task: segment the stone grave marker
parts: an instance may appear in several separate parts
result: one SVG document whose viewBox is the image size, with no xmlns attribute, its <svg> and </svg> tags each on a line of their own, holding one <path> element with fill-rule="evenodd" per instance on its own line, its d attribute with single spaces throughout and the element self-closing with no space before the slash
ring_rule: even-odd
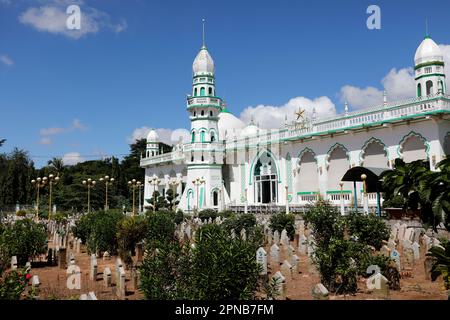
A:
<svg viewBox="0 0 450 320">
<path fill-rule="evenodd" d="M 288 237 L 286 229 L 283 229 L 281 233 L 281 243 L 283 246 L 287 246 L 289 243 L 289 237 Z"/>
<path fill-rule="evenodd" d="M 112 283 L 112 281 L 111 277 L 112 277 L 110 268 L 109 267 L 105 267 L 103 274 L 103 282 L 106 287 L 111 287 Z"/>
<path fill-rule="evenodd" d="M 280 235 L 278 230 L 275 230 L 273 235 L 274 243 L 274 244 L 279 245 L 280 243 Z"/>
<path fill-rule="evenodd" d="M 388 245 L 387 245 L 391 252 L 395 250 L 396 250 L 396 243 L 394 241 L 390 240 L 388 241 Z"/>
<path fill-rule="evenodd" d="M 240 238 L 244 241 L 248 240 L 247 239 L 246 231 L 245 228 L 242 228 L 240 232 Z"/>
<path fill-rule="evenodd" d="M 299 253 L 302 255 L 306 255 L 307 251 L 307 239 L 305 235 L 303 234 L 301 234 L 299 240 Z"/>
<path fill-rule="evenodd" d="M 292 271 L 293 280 L 294 279 L 296 279 L 298 274 L 301 272 L 299 272 L 300 258 L 296 255 L 294 254 L 291 259 Z"/>
<path fill-rule="evenodd" d="M 126 284 L 125 280 L 126 275 L 125 270 L 122 266 L 119 269 L 119 280 L 117 288 L 117 294 L 120 298 L 124 298 L 126 294 Z"/>
<path fill-rule="evenodd" d="M 383 256 L 388 257 L 390 257 L 390 254 L 391 250 L 388 246 L 384 245 L 383 245 L 380 250 L 380 252 Z"/>
<path fill-rule="evenodd" d="M 411 247 L 413 251 L 414 255 L 414 260 L 416 261 L 420 259 L 420 245 L 416 242 L 414 242 Z"/>
<path fill-rule="evenodd" d="M 263 247 L 261 247 L 257 250 L 256 255 L 256 260 L 259 265 L 261 265 L 262 269 L 260 273 L 261 276 L 263 276 L 267 275 L 267 254 Z"/>
<path fill-rule="evenodd" d="M 280 268 L 280 270 L 284 277 L 289 280 L 292 279 L 292 266 L 289 262 L 289 261 L 286 260 L 285 259 Z"/>
<path fill-rule="evenodd" d="M 11 268 L 12 270 L 16 270 L 17 268 L 17 256 L 12 256 L 11 259 Z"/>
<path fill-rule="evenodd" d="M 399 272 L 402 270 L 401 268 L 400 255 L 398 251 L 397 250 L 393 250 L 392 252 L 391 250 L 391 259 L 394 260 L 395 263 Z"/>
<path fill-rule="evenodd" d="M 373 291 L 375 295 L 379 296 L 384 299 L 387 299 L 389 295 L 389 280 L 380 273 L 378 272 L 366 279 L 366 285 L 368 290 Z"/>
<path fill-rule="evenodd" d="M 432 256 L 429 256 L 425 257 L 424 263 L 425 279 L 427 280 L 431 280 L 431 272 L 433 264 L 434 264 L 435 258 L 431 257 Z"/>
<path fill-rule="evenodd" d="M 404 241 L 403 239 L 403 250 L 407 249 L 412 247 L 412 243 L 409 239 L 405 239 Z"/>
<path fill-rule="evenodd" d="M 325 286 L 321 283 L 317 284 L 312 288 L 312 295 L 314 300 L 328 300 L 329 298 L 329 293 Z"/>
<path fill-rule="evenodd" d="M 273 244 L 270 249 L 270 253 L 271 263 L 273 267 L 278 267 L 279 265 L 279 255 L 280 249 L 277 244 Z"/>
<path fill-rule="evenodd" d="M 102 259 L 105 260 L 110 260 L 111 258 L 111 257 L 108 251 L 105 251 L 103 254 Z"/>
<path fill-rule="evenodd" d="M 35 295 L 35 299 L 39 299 L 40 290 L 39 288 L 41 283 L 40 282 L 38 275 L 34 275 L 33 274 L 31 283 L 34 290 Z"/>
<path fill-rule="evenodd" d="M 92 281 L 96 281 L 98 269 L 97 260 L 95 253 L 91 255 L 90 264 L 90 280 Z"/>
<path fill-rule="evenodd" d="M 414 228 L 407 228 L 404 234 L 404 241 L 408 240 L 412 242 L 413 240 L 414 232 Z"/>
<path fill-rule="evenodd" d="M 286 280 L 282 273 L 279 271 L 278 271 L 273 275 L 272 279 L 275 279 L 276 283 L 277 283 L 276 288 L 278 295 L 280 299 L 285 299 L 286 289 Z"/>
<path fill-rule="evenodd" d="M 87 296 L 88 300 L 98 300 L 94 292 L 92 291 L 90 292 L 89 292 Z"/>
<path fill-rule="evenodd" d="M 404 249 L 403 253 L 404 257 L 404 264 L 405 268 L 412 269 L 412 268 L 414 264 L 414 252 L 412 248 L 411 247 L 409 248 Z"/>
</svg>

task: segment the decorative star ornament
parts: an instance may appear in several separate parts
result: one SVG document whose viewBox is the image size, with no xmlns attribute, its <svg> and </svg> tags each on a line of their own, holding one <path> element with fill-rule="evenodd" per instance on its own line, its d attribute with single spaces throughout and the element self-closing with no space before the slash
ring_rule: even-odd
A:
<svg viewBox="0 0 450 320">
<path fill-rule="evenodd" d="M 295 112 L 296 117 L 297 115 L 297 120 L 301 119 L 300 118 L 304 119 L 304 115 L 305 109 L 300 109 L 299 107 L 298 111 Z"/>
</svg>

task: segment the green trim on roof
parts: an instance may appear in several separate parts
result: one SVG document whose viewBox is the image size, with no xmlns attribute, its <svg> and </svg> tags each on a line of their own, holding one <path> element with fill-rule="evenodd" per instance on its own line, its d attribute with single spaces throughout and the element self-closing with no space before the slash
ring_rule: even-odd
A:
<svg viewBox="0 0 450 320">
<path fill-rule="evenodd" d="M 339 190 L 330 190 L 332 191 L 328 191 L 325 193 L 330 194 L 341 194 L 341 191 Z M 342 194 L 350 194 L 353 192 L 350 190 L 342 190 Z"/>
<path fill-rule="evenodd" d="M 441 73 L 431 73 L 433 74 L 428 74 L 422 75 L 418 77 L 415 78 L 415 80 L 418 80 L 422 78 L 437 76 L 444 77 L 445 79 L 445 74 Z"/>
<path fill-rule="evenodd" d="M 423 67 L 436 65 L 440 66 L 444 66 L 444 62 L 440 61 L 432 61 L 430 62 L 422 63 L 415 66 L 414 70 L 415 70 L 419 69 Z"/>
<path fill-rule="evenodd" d="M 318 192 L 297 192 L 297 195 L 317 195 L 320 193 Z"/>
</svg>

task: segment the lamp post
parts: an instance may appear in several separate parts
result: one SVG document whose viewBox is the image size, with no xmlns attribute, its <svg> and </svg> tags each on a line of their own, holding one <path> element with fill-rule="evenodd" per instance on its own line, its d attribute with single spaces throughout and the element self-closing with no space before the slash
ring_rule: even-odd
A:
<svg viewBox="0 0 450 320">
<path fill-rule="evenodd" d="M 141 182 L 138 186 L 139 191 L 138 194 L 139 199 L 138 204 L 138 213 L 141 214 L 143 210 L 142 209 L 142 205 L 141 201 L 142 195 L 141 197 L 141 192 L 144 187 L 144 184 L 142 183 Z"/>
<path fill-rule="evenodd" d="M 197 213 L 199 206 L 199 186 L 200 186 L 205 183 L 205 181 L 202 176 L 202 178 L 197 177 L 196 179 L 192 181 L 192 182 L 196 187 L 197 205 L 195 209 L 195 213 Z"/>
<path fill-rule="evenodd" d="M 50 174 L 48 178 L 49 186 L 49 216 L 48 220 L 50 221 L 51 220 L 52 212 L 52 186 L 58 183 L 59 179 L 60 179 L 59 176 L 56 176 L 56 177 L 52 174 Z"/>
<path fill-rule="evenodd" d="M 288 188 L 289 188 L 287 184 L 285 187 L 286 193 L 286 214 L 289 214 L 289 203 Z"/>
<path fill-rule="evenodd" d="M 366 186 L 366 183 L 367 175 L 362 173 L 361 178 L 363 182 L 363 201 L 364 209 L 363 207 L 364 213 L 364 214 L 368 214 L 368 202 Z"/>
<path fill-rule="evenodd" d="M 36 202 L 36 216 L 35 218 L 37 223 L 38 219 L 39 209 L 39 198 L 40 188 L 43 188 L 45 185 L 47 181 L 47 177 L 42 178 L 40 177 L 39 177 L 35 180 L 31 180 L 31 183 L 36 186 L 37 191 Z"/>
<path fill-rule="evenodd" d="M 82 183 L 84 185 L 87 187 L 87 199 L 88 211 L 88 215 L 90 212 L 90 192 L 91 188 L 94 188 L 96 184 L 96 181 L 91 179 L 91 178 L 86 179 L 88 180 L 83 180 Z"/>
<path fill-rule="evenodd" d="M 245 196 L 244 200 L 245 198 L 244 207 L 244 213 L 247 214 L 248 212 L 248 206 L 247 197 L 248 189 L 246 188 L 245 187 L 245 191 L 244 198 Z"/>
<path fill-rule="evenodd" d="M 108 188 L 109 184 L 112 184 L 115 180 L 114 178 L 110 178 L 107 174 L 105 177 L 99 179 L 100 182 L 105 182 L 105 211 L 109 209 L 108 202 Z"/>
<path fill-rule="evenodd" d="M 156 188 L 157 186 L 161 181 L 158 177 L 154 176 L 149 181 L 150 184 L 153 185 L 154 189 L 153 196 L 154 200 L 153 205 L 153 212 L 157 211 L 156 210 Z"/>
<path fill-rule="evenodd" d="M 178 179 L 174 178 L 169 181 L 169 185 L 171 189 L 173 193 L 173 200 L 171 201 L 175 202 L 176 198 L 176 191 L 177 187 L 180 183 L 180 181 Z M 172 187 L 174 187 L 173 190 L 172 189 Z M 170 208 L 173 209 L 175 208 Z"/>
<path fill-rule="evenodd" d="M 141 182 L 136 180 L 137 179 L 133 179 L 130 181 L 128 181 L 128 185 L 132 188 L 132 211 L 133 217 L 135 214 L 135 191 L 136 187 L 140 188 Z"/>
</svg>

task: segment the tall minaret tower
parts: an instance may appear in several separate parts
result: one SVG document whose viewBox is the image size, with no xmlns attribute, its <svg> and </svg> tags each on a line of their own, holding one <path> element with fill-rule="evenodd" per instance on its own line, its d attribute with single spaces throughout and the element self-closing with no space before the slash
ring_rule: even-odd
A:
<svg viewBox="0 0 450 320">
<path fill-rule="evenodd" d="M 442 94 L 446 94 L 447 90 L 446 85 L 444 67 L 444 60 L 442 52 L 438 45 L 427 35 L 416 51 L 415 58 L 415 76 L 417 97 L 422 97 L 424 98 L 430 95 Z"/>
<path fill-rule="evenodd" d="M 224 106 L 221 99 L 216 94 L 214 68 L 214 62 L 205 45 L 205 38 L 204 19 L 203 21 L 203 44 L 193 63 L 193 78 L 192 93 L 187 99 L 187 109 L 190 116 L 191 123 L 190 140 L 192 142 L 184 147 L 185 158 L 188 171 L 186 188 L 184 193 L 180 202 L 180 208 L 191 212 L 214 207 L 218 208 L 222 182 L 223 147 L 220 141 L 218 126 L 219 114 Z"/>
</svg>

